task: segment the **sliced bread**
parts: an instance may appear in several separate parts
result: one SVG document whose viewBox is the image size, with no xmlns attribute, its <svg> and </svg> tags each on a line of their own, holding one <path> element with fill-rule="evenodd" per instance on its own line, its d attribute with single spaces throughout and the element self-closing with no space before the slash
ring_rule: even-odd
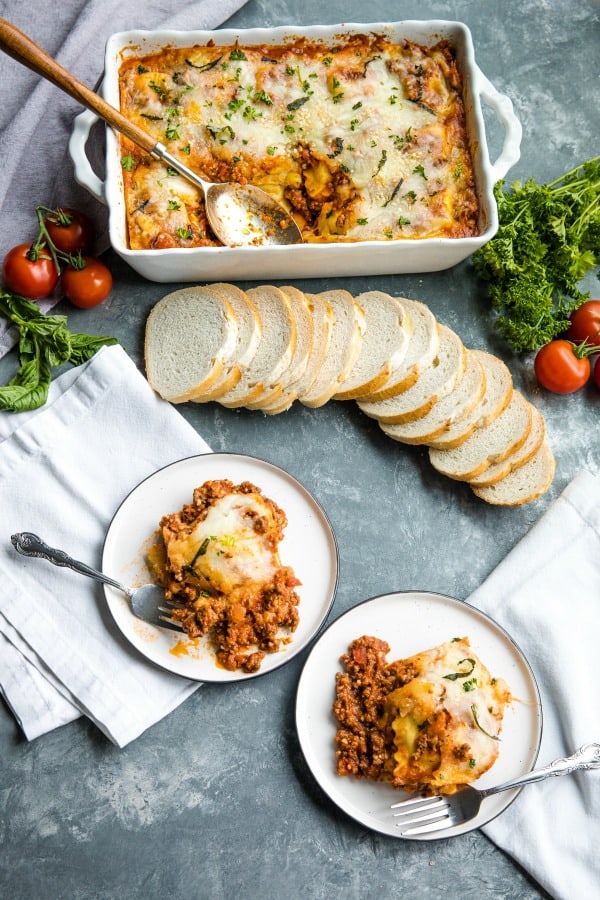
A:
<svg viewBox="0 0 600 900">
<path fill-rule="evenodd" d="M 482 365 L 484 370 L 486 385 L 484 394 L 475 406 L 466 414 L 459 419 L 452 421 L 443 431 L 428 442 L 431 447 L 442 449 L 450 449 L 457 447 L 470 437 L 477 428 L 489 424 L 504 410 L 511 400 L 513 389 L 512 376 L 507 366 L 497 357 L 485 351 L 477 349 L 469 352 L 474 353 Z"/>
<path fill-rule="evenodd" d="M 430 448 L 429 452 L 430 462 L 437 471 L 455 480 L 469 481 L 480 474 L 491 465 L 505 459 L 525 442 L 532 426 L 532 418 L 531 405 L 520 392 L 514 390 L 509 405 L 490 424 L 476 428 L 470 437 L 457 447 L 446 450 Z"/>
<path fill-rule="evenodd" d="M 397 370 L 402 363 L 406 354 L 412 329 L 412 323 L 405 307 L 399 299 L 380 291 L 367 291 L 357 296 L 356 301 L 363 311 L 366 325 L 360 352 L 349 374 L 333 398 L 340 400 L 352 400 L 374 392 L 387 382 L 392 371 Z"/>
<path fill-rule="evenodd" d="M 262 406 L 262 411 L 271 416 L 288 410 L 300 395 L 308 391 L 314 382 L 324 363 L 331 340 L 332 331 L 334 326 L 334 315 L 330 304 L 322 296 L 313 294 L 305 294 L 306 301 L 312 317 L 312 327 L 313 335 L 312 344 L 306 367 L 300 377 L 295 381 L 286 385 L 282 393 L 276 400 Z"/>
<path fill-rule="evenodd" d="M 314 336 L 312 313 L 305 294 L 301 291 L 291 286 L 280 288 L 289 301 L 296 328 L 296 345 L 289 366 L 281 375 L 278 382 L 266 389 L 257 400 L 248 404 L 249 409 L 264 409 L 272 404 L 280 404 L 287 386 L 296 381 L 304 373 L 312 347 Z"/>
<path fill-rule="evenodd" d="M 229 408 L 246 406 L 254 402 L 277 386 L 282 373 L 287 369 L 293 356 L 296 343 L 296 327 L 288 298 L 279 288 L 268 285 L 250 288 L 246 293 L 258 311 L 262 330 L 260 342 L 254 356 L 236 386 L 219 398 L 219 403 Z"/>
<path fill-rule="evenodd" d="M 333 310 L 334 324 L 327 354 L 314 382 L 309 388 L 298 395 L 298 399 L 306 406 L 314 408 L 322 406 L 334 396 L 348 376 L 360 352 L 365 330 L 365 315 L 350 293 L 342 289 L 321 292 L 321 297 L 327 301 Z"/>
<path fill-rule="evenodd" d="M 238 328 L 232 308 L 226 299 L 207 287 L 192 286 L 170 293 L 156 303 L 147 317 L 144 348 L 146 373 L 149 384 L 160 396 L 173 403 L 187 402 L 200 392 L 208 390 L 220 377 L 232 358 L 236 347 Z"/>
<path fill-rule="evenodd" d="M 235 349 L 232 358 L 226 363 L 223 373 L 210 388 L 201 391 L 191 399 L 197 402 L 206 402 L 219 399 L 219 397 L 231 389 L 239 382 L 242 372 L 246 369 L 257 350 L 261 335 L 261 324 L 256 308 L 250 299 L 244 291 L 232 284 L 226 283 L 215 283 L 208 285 L 210 290 L 224 297 L 231 306 L 237 321 L 238 331 Z"/>
<path fill-rule="evenodd" d="M 471 487 L 484 487 L 498 482 L 511 472 L 528 462 L 538 451 L 545 438 L 545 423 L 543 417 L 535 407 L 531 404 L 532 420 L 532 426 L 526 441 L 506 459 L 491 465 L 481 474 L 470 480 Z"/>
<path fill-rule="evenodd" d="M 483 396 L 485 389 L 485 371 L 476 354 L 472 350 L 467 350 L 465 371 L 457 384 L 449 394 L 437 401 L 428 413 L 418 419 L 404 423 L 390 424 L 380 421 L 380 427 L 390 438 L 403 443 L 414 445 L 427 444 L 445 431 L 453 423 L 469 413 Z"/>
<path fill-rule="evenodd" d="M 385 400 L 370 402 L 358 400 L 358 405 L 362 412 L 380 422 L 389 424 L 410 422 L 427 414 L 437 402 L 451 391 L 461 378 L 466 366 L 466 350 L 459 336 L 451 329 L 444 325 L 439 325 L 439 345 L 437 353 L 429 365 L 422 368 L 416 381 L 410 388 Z"/>
<path fill-rule="evenodd" d="M 404 357 L 398 366 L 393 369 L 386 383 L 377 390 L 360 398 L 366 402 L 376 402 L 390 398 L 411 387 L 417 380 L 420 374 L 433 360 L 438 350 L 439 344 L 439 330 L 437 321 L 431 310 L 422 302 L 404 298 L 400 298 L 403 305 L 407 310 L 411 321 L 412 327 L 408 346 Z"/>
<path fill-rule="evenodd" d="M 555 471 L 555 460 L 549 444 L 544 440 L 535 455 L 523 465 L 508 473 L 505 477 L 491 485 L 483 487 L 472 486 L 472 490 L 476 496 L 490 504 L 501 506 L 520 506 L 538 499 L 547 491 L 553 479 Z"/>
</svg>

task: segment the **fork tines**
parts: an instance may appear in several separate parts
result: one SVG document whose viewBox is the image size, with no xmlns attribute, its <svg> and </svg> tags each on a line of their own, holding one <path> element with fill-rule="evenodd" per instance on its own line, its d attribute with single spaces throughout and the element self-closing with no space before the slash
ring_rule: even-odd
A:
<svg viewBox="0 0 600 900">
<path fill-rule="evenodd" d="M 173 619 L 171 615 L 173 608 L 178 608 L 173 604 L 169 606 L 159 606 L 158 609 L 159 612 L 158 619 L 165 624 L 160 627 L 165 627 L 176 631 L 183 632 L 184 630 L 179 620 Z M 169 601 L 163 601 L 168 604 Z"/>
<path fill-rule="evenodd" d="M 402 835 L 414 835 L 441 830 L 451 827 L 453 823 L 448 805 L 445 799 L 439 796 L 419 796 L 395 803 L 391 807 L 394 817 L 398 819 L 397 825 Z"/>
</svg>

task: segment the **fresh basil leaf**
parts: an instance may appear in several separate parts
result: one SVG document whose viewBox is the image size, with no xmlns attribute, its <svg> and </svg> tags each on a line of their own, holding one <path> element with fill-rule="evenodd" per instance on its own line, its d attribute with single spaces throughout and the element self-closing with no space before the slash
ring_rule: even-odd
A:
<svg viewBox="0 0 600 900">
<path fill-rule="evenodd" d="M 73 333 L 71 336 L 71 349 L 70 362 L 74 365 L 79 365 L 91 359 L 96 352 L 102 347 L 118 344 L 118 339 L 108 336 L 94 336 L 83 334 Z"/>
</svg>

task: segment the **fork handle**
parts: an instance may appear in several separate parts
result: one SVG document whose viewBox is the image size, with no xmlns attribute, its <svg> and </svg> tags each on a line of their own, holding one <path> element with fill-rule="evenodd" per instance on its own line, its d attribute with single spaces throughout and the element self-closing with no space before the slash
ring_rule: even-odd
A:
<svg viewBox="0 0 600 900">
<path fill-rule="evenodd" d="M 481 790 L 482 796 L 489 796 L 513 788 L 540 781 L 552 776 L 561 776 L 582 769 L 600 768 L 600 743 L 589 743 L 584 745 L 569 757 L 557 759 L 546 766 L 532 771 L 515 779 L 490 788 Z"/>
<path fill-rule="evenodd" d="M 52 548 L 35 534 L 28 532 L 24 532 L 11 535 L 11 542 L 16 551 L 24 556 L 42 558 L 56 566 L 68 568 L 80 574 L 91 578 L 97 581 L 111 585 L 129 595 L 129 589 L 113 579 L 88 565 L 69 556 L 65 551 Z"/>
</svg>

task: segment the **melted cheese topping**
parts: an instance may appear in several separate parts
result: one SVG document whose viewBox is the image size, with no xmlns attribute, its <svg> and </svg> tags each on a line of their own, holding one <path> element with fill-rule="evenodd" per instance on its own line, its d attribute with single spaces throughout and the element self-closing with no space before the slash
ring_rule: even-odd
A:
<svg viewBox="0 0 600 900">
<path fill-rule="evenodd" d="M 126 59 L 120 69 L 121 111 L 209 180 L 257 184 L 285 205 L 296 219 L 306 241 L 336 241 L 387 240 L 438 236 L 461 237 L 477 233 L 477 200 L 466 131 L 460 76 L 447 41 L 428 48 L 409 42 L 398 45 L 378 35 L 350 35 L 335 46 L 300 39 L 284 46 L 170 48 L 152 56 Z M 199 191 L 121 137 L 130 246 L 134 249 L 173 246 L 203 246 L 217 243 L 208 228 Z"/>
<path fill-rule="evenodd" d="M 259 494 L 227 494 L 216 501 L 208 510 L 206 517 L 195 525 L 192 531 L 188 534 L 168 539 L 167 552 L 171 567 L 182 569 L 189 567 L 213 589 L 225 594 L 232 594 L 235 590 L 252 585 L 262 585 L 270 583 L 280 564 L 277 552 L 273 549 L 272 534 L 274 523 L 271 508 Z M 256 531 L 256 521 L 261 520 L 261 529 Z"/>
<path fill-rule="evenodd" d="M 510 692 L 503 680 L 493 678 L 471 649 L 468 638 L 445 643 L 402 661 L 404 666 L 414 668 L 415 677 L 389 694 L 385 702 L 384 722 L 392 731 L 394 748 L 392 769 L 393 783 L 413 791 L 426 787 L 438 793 L 452 793 L 459 786 L 477 778 L 490 768 L 498 756 L 499 738 L 505 706 L 510 700 Z"/>
</svg>

